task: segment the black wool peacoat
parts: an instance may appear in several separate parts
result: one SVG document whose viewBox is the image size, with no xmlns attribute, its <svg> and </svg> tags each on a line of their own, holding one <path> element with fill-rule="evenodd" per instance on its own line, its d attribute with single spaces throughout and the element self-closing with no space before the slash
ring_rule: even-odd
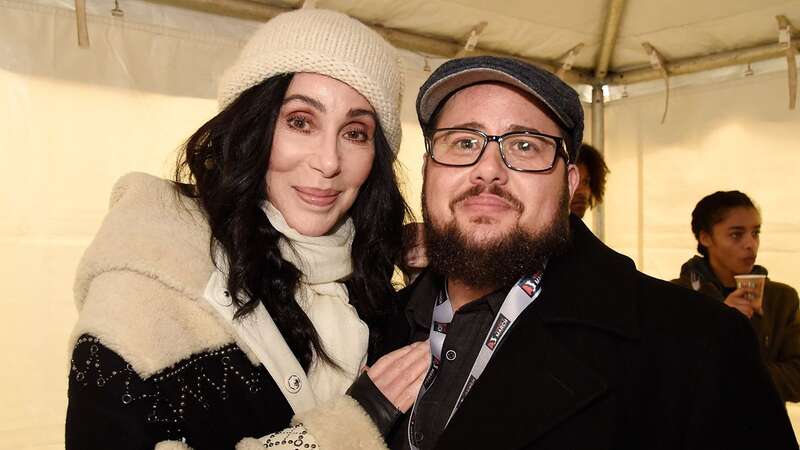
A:
<svg viewBox="0 0 800 450">
<path fill-rule="evenodd" d="M 607 248 L 575 216 L 571 217 L 572 240 L 565 252 L 550 259 L 544 276 L 542 294 L 515 323 L 435 446 L 440 450 L 461 449 L 515 450 L 520 449 L 667 450 L 798 449 L 786 410 L 760 358 L 756 337 L 743 315 L 699 294 L 640 273 L 630 259 Z M 386 352 L 426 334 L 408 315 L 412 308 L 431 307 L 434 298 L 425 286 L 433 275 L 425 274 L 400 294 L 406 310 L 389 323 Z M 388 440 L 397 443 L 397 434 L 407 432 L 398 425 Z M 450 380 L 459 385 L 464 380 Z"/>
</svg>

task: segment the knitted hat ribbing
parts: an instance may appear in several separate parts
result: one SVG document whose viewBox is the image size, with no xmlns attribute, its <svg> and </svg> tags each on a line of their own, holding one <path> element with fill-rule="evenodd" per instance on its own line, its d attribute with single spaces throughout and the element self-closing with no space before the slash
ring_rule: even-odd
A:
<svg viewBox="0 0 800 450">
<path fill-rule="evenodd" d="M 304 72 L 316 73 L 332 77 L 349 85 L 366 98 L 375 110 L 388 141 L 394 152 L 398 151 L 401 139 L 400 106 L 403 84 L 398 55 L 395 49 L 377 33 L 358 21 L 338 12 L 319 9 L 302 9 L 278 15 L 261 26 L 245 46 L 234 65 L 223 74 L 219 84 L 218 99 L 221 110 L 228 106 L 242 92 L 276 74 Z"/>
</svg>

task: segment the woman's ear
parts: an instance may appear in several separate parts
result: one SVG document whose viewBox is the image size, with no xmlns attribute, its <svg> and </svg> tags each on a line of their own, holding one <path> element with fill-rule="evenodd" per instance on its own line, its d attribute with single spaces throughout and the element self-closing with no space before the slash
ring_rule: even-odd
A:
<svg viewBox="0 0 800 450">
<path fill-rule="evenodd" d="M 700 244 L 707 248 L 713 245 L 713 240 L 710 234 L 705 231 L 700 231 L 699 235 L 698 236 L 698 240 Z"/>
</svg>

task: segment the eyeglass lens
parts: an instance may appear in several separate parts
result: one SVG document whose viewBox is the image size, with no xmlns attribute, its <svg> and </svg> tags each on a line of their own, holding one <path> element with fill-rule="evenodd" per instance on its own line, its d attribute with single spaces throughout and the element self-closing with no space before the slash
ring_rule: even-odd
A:
<svg viewBox="0 0 800 450">
<path fill-rule="evenodd" d="M 510 133 L 494 140 L 499 140 L 501 151 L 506 163 L 518 169 L 529 170 L 541 170 L 550 168 L 554 161 L 557 148 L 557 140 L 545 136 L 541 136 L 522 133 Z M 434 160 L 443 164 L 458 165 L 470 165 L 476 162 L 487 143 L 487 138 L 478 132 L 466 130 L 438 130 L 431 136 L 431 144 Z"/>
</svg>

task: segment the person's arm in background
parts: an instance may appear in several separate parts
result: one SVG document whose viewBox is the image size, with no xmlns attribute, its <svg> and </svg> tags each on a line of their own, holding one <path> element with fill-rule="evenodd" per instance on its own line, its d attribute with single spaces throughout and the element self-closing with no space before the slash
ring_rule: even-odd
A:
<svg viewBox="0 0 800 450">
<path fill-rule="evenodd" d="M 773 330 L 772 336 L 780 335 L 780 340 L 766 343 L 771 346 L 777 346 L 777 356 L 774 360 L 770 359 L 764 362 L 781 396 L 785 401 L 800 402 L 800 309 L 797 291 L 785 285 L 780 298 L 773 301 L 773 305 L 780 308 L 778 326 L 783 327 L 782 330 Z M 766 339 L 774 339 L 768 335 Z"/>
</svg>

